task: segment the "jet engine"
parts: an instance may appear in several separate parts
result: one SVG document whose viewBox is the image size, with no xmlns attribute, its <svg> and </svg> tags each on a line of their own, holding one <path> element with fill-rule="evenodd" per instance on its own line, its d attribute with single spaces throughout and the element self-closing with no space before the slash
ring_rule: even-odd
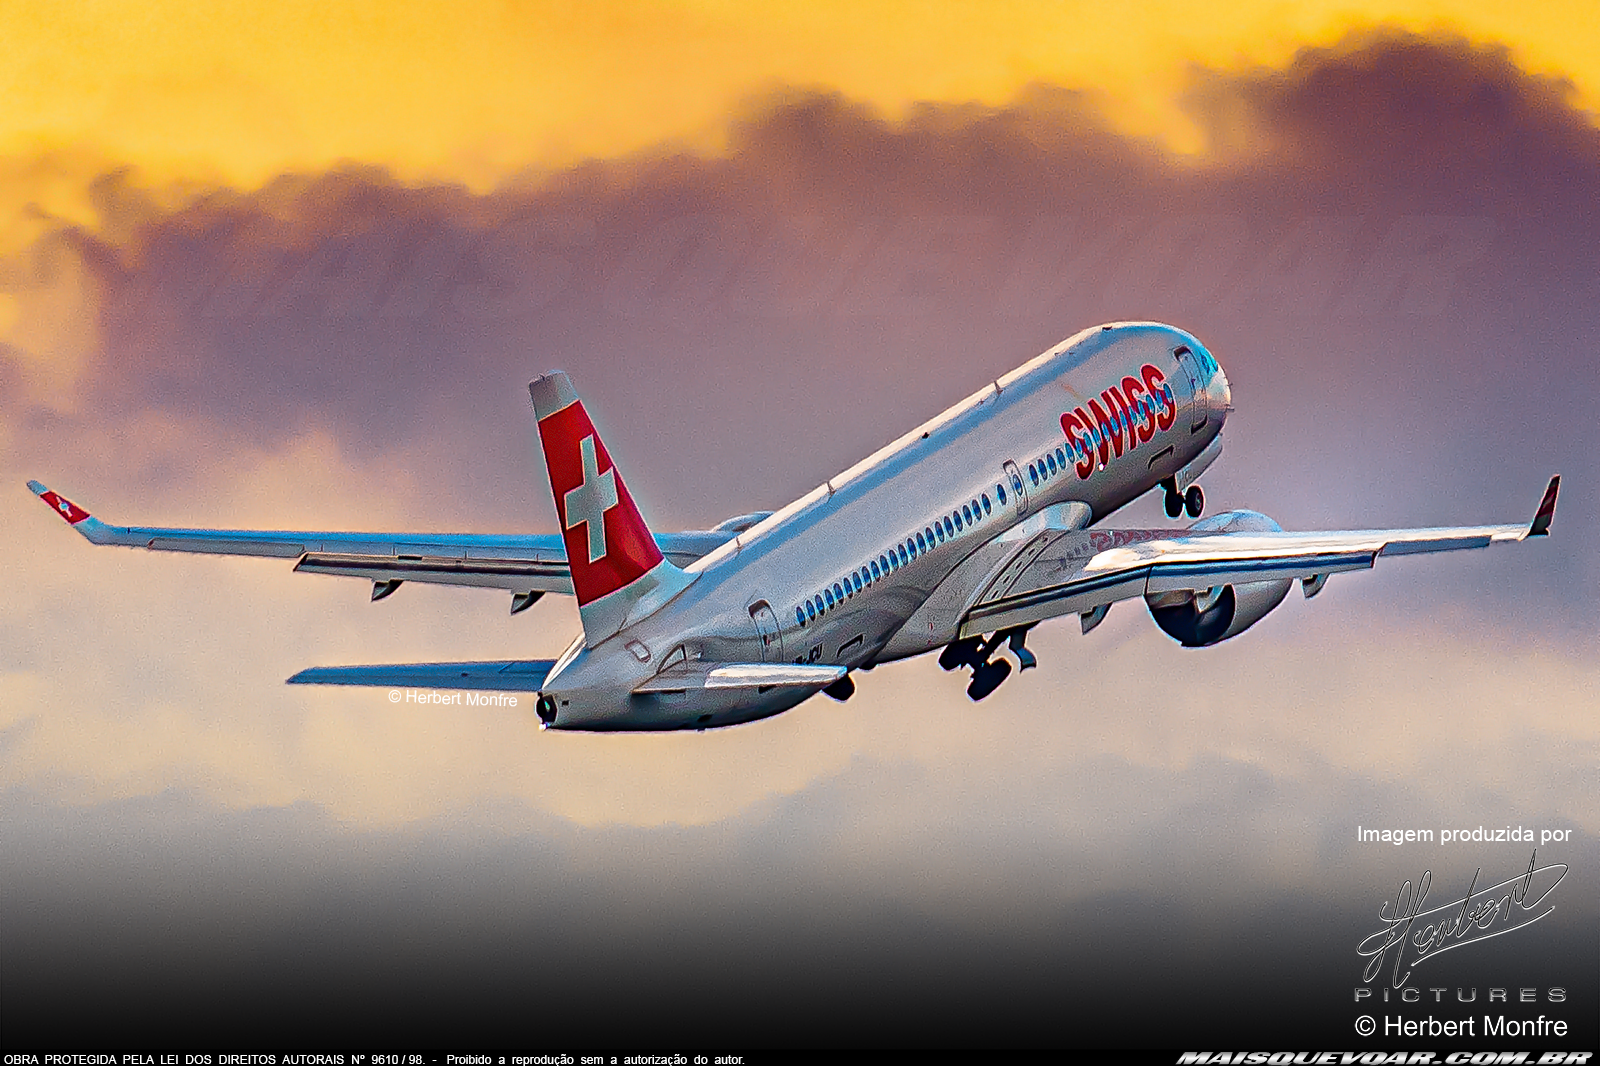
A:
<svg viewBox="0 0 1600 1066">
<path fill-rule="evenodd" d="M 1213 645 L 1241 633 L 1282 603 L 1291 585 L 1290 579 L 1217 586 L 1201 591 L 1185 590 L 1146 594 L 1145 599 L 1153 619 L 1162 630 L 1186 647 L 1203 647 Z M 1275 521 L 1258 512 L 1239 510 L 1215 515 L 1195 523 L 1190 528 L 1190 532 L 1278 532 L 1282 529 Z"/>
</svg>

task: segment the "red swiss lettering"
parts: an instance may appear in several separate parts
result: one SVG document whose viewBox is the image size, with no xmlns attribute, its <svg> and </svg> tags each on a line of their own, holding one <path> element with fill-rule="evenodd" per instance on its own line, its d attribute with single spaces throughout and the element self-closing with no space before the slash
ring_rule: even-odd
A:
<svg viewBox="0 0 1600 1066">
<path fill-rule="evenodd" d="M 1157 427 L 1162 431 L 1170 429 L 1176 420 L 1176 404 L 1165 376 L 1160 369 L 1150 364 L 1146 364 L 1141 367 L 1141 376 L 1148 394 L 1159 403 L 1160 407 L 1156 414 Z"/>
<path fill-rule="evenodd" d="M 1120 386 L 1127 399 L 1130 410 L 1138 413 L 1138 420 L 1135 429 L 1139 443 L 1147 442 L 1154 436 L 1155 428 L 1147 406 L 1143 401 L 1148 394 L 1142 383 L 1131 376 L 1125 376 Z"/>
<path fill-rule="evenodd" d="M 1095 420 L 1094 424 L 1100 431 L 1099 459 L 1102 465 L 1109 462 L 1113 448 L 1116 456 L 1120 456 L 1124 450 L 1124 445 L 1120 422 L 1116 417 L 1116 405 L 1108 397 L 1115 390 L 1106 390 L 1101 397 L 1110 409 L 1109 414 L 1094 397 L 1088 401 L 1088 407 Z"/>
</svg>

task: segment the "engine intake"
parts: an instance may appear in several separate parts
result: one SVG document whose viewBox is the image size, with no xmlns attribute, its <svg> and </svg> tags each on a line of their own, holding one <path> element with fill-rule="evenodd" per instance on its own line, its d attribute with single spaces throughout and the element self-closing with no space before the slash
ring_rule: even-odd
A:
<svg viewBox="0 0 1600 1066">
<path fill-rule="evenodd" d="M 1242 633 L 1281 603 L 1292 583 L 1289 579 L 1228 585 L 1201 591 L 1181 591 L 1146 594 L 1145 599 L 1153 619 L 1162 630 L 1185 647 L 1203 647 L 1213 645 Z M 1267 516 L 1251 511 L 1230 511 L 1196 522 L 1189 529 L 1194 532 L 1281 532 L 1281 527 Z"/>
</svg>

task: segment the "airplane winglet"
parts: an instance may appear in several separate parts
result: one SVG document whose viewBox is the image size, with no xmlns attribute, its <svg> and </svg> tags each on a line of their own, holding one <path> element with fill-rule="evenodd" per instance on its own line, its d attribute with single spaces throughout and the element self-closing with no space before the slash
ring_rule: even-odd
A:
<svg viewBox="0 0 1600 1066">
<path fill-rule="evenodd" d="M 51 490 L 37 480 L 28 480 L 28 488 L 75 529 L 87 539 L 96 544 L 111 543 L 110 528 L 82 508 Z"/>
<path fill-rule="evenodd" d="M 1528 530 L 1527 536 L 1542 536 L 1547 535 L 1555 512 L 1559 490 L 1560 476 L 1556 475 L 1551 478 Z"/>
</svg>

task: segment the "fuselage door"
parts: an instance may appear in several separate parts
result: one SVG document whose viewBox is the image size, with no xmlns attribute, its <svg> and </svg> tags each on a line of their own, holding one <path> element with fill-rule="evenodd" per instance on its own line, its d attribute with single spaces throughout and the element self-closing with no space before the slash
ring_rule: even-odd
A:
<svg viewBox="0 0 1600 1066">
<path fill-rule="evenodd" d="M 1197 357 L 1186 344 L 1175 349 L 1174 354 L 1190 386 L 1188 403 L 1186 409 L 1191 427 L 1191 435 L 1204 429 L 1209 420 L 1208 411 L 1202 397 L 1203 381 L 1202 373 Z"/>
<path fill-rule="evenodd" d="M 784 662 L 781 635 L 776 617 L 769 603 L 764 600 L 757 600 L 749 606 L 749 613 L 761 642 L 761 653 L 763 662 Z"/>
<path fill-rule="evenodd" d="M 1015 500 L 1016 513 L 1020 517 L 1027 513 L 1029 502 L 1026 486 L 1020 471 L 1015 463 L 1010 460 L 1006 460 L 1003 465 L 1007 480 Z"/>
</svg>

